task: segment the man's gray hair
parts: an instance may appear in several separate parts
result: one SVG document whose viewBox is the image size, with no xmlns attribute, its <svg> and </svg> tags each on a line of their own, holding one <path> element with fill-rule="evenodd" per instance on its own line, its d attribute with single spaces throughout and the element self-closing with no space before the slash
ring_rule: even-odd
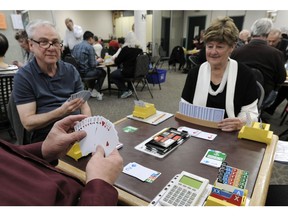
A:
<svg viewBox="0 0 288 216">
<path fill-rule="evenodd" d="M 26 27 L 26 31 L 29 39 L 33 38 L 36 29 L 41 26 L 50 26 L 55 29 L 56 32 L 56 30 L 55 25 L 49 21 L 38 19 L 36 20 L 34 20 L 30 21 Z"/>
<path fill-rule="evenodd" d="M 251 36 L 254 37 L 258 36 L 259 37 L 267 37 L 269 33 L 273 27 L 273 23 L 271 19 L 267 18 L 262 18 L 257 20 L 252 24 L 251 29 Z"/>
</svg>

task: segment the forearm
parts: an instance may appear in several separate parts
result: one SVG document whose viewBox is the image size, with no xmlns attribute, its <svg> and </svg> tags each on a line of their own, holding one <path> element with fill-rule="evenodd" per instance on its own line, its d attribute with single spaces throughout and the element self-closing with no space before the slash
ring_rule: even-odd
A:
<svg viewBox="0 0 288 216">
<path fill-rule="evenodd" d="M 81 114 L 88 115 L 86 116 L 91 116 L 92 115 L 91 110 L 87 102 L 84 102 L 86 103 L 82 105 L 81 110 Z"/>
<path fill-rule="evenodd" d="M 21 119 L 23 125 L 26 130 L 30 131 L 43 128 L 61 118 L 65 116 L 65 111 L 64 113 L 61 107 L 46 113 L 38 114 L 34 114 L 24 117 L 23 120 Z"/>
</svg>

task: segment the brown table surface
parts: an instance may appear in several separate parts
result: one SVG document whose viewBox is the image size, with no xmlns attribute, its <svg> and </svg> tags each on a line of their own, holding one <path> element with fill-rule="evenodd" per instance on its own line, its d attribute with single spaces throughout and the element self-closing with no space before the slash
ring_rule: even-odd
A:
<svg viewBox="0 0 288 216">
<path fill-rule="evenodd" d="M 132 201 L 129 201 L 131 205 L 139 205 L 139 198 L 141 203 L 148 204 L 163 188 L 174 176 L 184 170 L 203 177 L 209 179 L 212 185 L 217 177 L 218 169 L 206 165 L 200 164 L 200 161 L 208 149 L 212 149 L 219 150 L 226 153 L 228 165 L 241 169 L 249 171 L 249 177 L 247 187 L 251 205 L 264 205 L 265 203 L 271 172 L 277 140 L 277 136 L 274 135 L 271 144 L 266 148 L 267 145 L 253 141 L 237 138 L 238 132 L 227 133 L 220 130 L 196 125 L 171 117 L 171 118 L 156 126 L 129 119 L 117 122 L 115 126 L 120 140 L 125 145 L 119 151 L 124 160 L 124 166 L 131 162 L 136 162 L 151 169 L 161 172 L 161 175 L 152 183 L 146 183 L 126 174 L 122 173 L 116 181 L 115 186 L 119 189 L 123 196 L 132 195 Z M 161 159 L 134 149 L 134 147 L 159 131 L 167 127 L 173 127 L 177 128 L 181 126 L 185 126 L 212 133 L 217 133 L 217 137 L 212 141 L 191 137 L 179 147 L 164 158 Z M 77 162 L 67 156 L 61 160 L 83 171 L 84 171 L 89 157 L 82 158 Z M 138 128 L 137 132 L 127 133 L 122 130 L 127 126 L 132 126 Z M 134 204 L 133 197 L 137 198 Z M 266 158 L 262 164 L 263 157 Z M 82 177 L 86 173 L 81 173 Z M 257 187 L 254 188 L 256 182 Z"/>
</svg>

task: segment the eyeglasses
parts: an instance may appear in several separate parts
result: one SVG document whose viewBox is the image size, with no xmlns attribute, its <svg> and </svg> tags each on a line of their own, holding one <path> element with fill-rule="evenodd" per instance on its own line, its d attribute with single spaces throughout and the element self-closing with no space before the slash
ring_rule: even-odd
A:
<svg viewBox="0 0 288 216">
<path fill-rule="evenodd" d="M 63 45 L 62 43 L 58 41 L 50 42 L 45 40 L 41 41 L 37 41 L 33 39 L 29 39 L 32 41 L 36 43 L 42 48 L 46 49 L 50 48 L 51 45 L 57 48 L 59 48 L 63 46 Z"/>
</svg>

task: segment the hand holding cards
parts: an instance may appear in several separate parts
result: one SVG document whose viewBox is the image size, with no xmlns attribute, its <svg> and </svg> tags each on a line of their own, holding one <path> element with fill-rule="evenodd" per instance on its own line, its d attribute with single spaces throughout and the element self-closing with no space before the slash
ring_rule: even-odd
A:
<svg viewBox="0 0 288 216">
<path fill-rule="evenodd" d="M 116 147 L 119 143 L 118 133 L 117 132 L 114 126 L 115 125 L 105 118 L 101 116 L 93 116 L 84 119 L 75 125 L 74 128 L 75 131 L 79 131 L 83 130 L 88 134 L 79 142 L 82 155 L 82 156 L 86 156 L 90 153 L 95 152 L 98 145 L 102 146 L 105 152 L 105 156 L 108 156 Z"/>
<path fill-rule="evenodd" d="M 85 90 L 78 92 L 71 95 L 67 100 L 68 102 L 72 100 L 77 98 L 81 98 L 86 102 L 91 96 L 91 92 L 86 90 Z"/>
</svg>

